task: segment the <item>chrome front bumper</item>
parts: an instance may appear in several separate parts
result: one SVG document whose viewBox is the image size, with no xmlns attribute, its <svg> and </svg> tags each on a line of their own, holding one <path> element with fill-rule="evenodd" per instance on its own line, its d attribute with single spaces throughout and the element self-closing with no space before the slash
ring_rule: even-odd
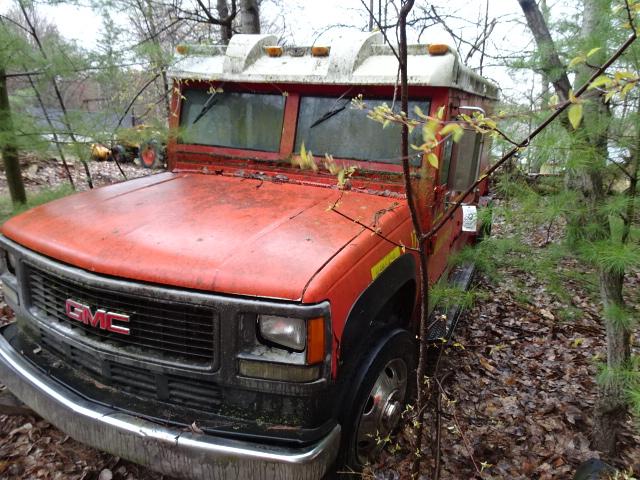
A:
<svg viewBox="0 0 640 480">
<path fill-rule="evenodd" d="M 4 336 L 0 335 L 0 382 L 7 386 L 16 396 L 44 418 L 80 442 L 147 466 L 161 473 L 178 477 L 198 479 L 273 479 L 321 479 L 332 465 L 337 455 L 340 441 L 340 427 L 336 426 L 331 432 L 317 444 L 304 448 L 295 448 L 265 445 L 216 437 L 204 434 L 198 434 L 164 426 L 94 403 L 74 393 L 38 370 L 10 345 Z"/>
</svg>

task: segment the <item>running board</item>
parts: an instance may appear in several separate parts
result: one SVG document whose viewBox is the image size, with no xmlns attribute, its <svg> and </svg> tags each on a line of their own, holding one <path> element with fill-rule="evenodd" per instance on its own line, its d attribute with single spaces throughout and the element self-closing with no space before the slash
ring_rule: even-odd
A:
<svg viewBox="0 0 640 480">
<path fill-rule="evenodd" d="M 429 318 L 429 325 L 433 324 L 427 335 L 428 341 L 436 341 L 444 338 L 448 341 L 451 337 L 458 323 L 460 316 L 464 309 L 461 305 L 452 305 L 445 311 L 436 308 L 431 314 Z M 454 268 L 449 276 L 449 282 L 451 286 L 459 288 L 465 291 L 469 290 L 475 274 L 475 266 L 472 264 L 464 264 Z M 438 319 L 444 315 L 444 320 Z M 437 318 L 438 320 L 434 323 Z"/>
</svg>

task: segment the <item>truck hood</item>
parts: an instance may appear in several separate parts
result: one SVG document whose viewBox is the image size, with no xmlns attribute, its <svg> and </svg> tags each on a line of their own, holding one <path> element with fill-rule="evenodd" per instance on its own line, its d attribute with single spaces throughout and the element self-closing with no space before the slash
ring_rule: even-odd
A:
<svg viewBox="0 0 640 480">
<path fill-rule="evenodd" d="M 366 224 L 377 222 L 381 212 L 391 207 L 393 199 L 353 192 L 342 192 L 332 188 L 282 183 L 216 175 L 163 173 L 70 196 L 30 210 L 5 222 L 1 233 L 14 241 L 41 254 L 92 272 L 140 281 L 214 292 L 292 300 L 301 300 L 306 287 L 316 274 L 342 249 L 363 231 L 363 227 L 327 209 L 338 200 L 341 212 Z"/>
</svg>

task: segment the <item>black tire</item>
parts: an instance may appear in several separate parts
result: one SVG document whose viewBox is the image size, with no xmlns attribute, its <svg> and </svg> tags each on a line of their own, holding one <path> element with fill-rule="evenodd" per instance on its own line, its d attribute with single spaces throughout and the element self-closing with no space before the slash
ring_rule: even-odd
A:
<svg viewBox="0 0 640 480">
<path fill-rule="evenodd" d="M 406 330 L 396 330 L 386 340 L 374 345 L 373 349 L 366 349 L 370 354 L 361 360 L 359 373 L 350 384 L 354 389 L 354 394 L 346 396 L 346 407 L 340 419 L 342 428 L 342 440 L 338 462 L 338 472 L 359 472 L 367 464 L 373 462 L 384 445 L 377 445 L 376 439 L 385 437 L 396 428 L 407 403 L 412 399 L 415 389 L 415 338 Z M 387 385 L 392 386 L 403 382 L 398 376 L 404 370 L 404 391 L 390 392 L 385 396 L 379 388 L 381 380 Z"/>
<path fill-rule="evenodd" d="M 110 160 L 112 160 L 117 163 L 121 164 L 127 162 L 128 160 L 126 153 L 126 148 L 119 144 L 112 147 L 111 152 Z"/>
<path fill-rule="evenodd" d="M 164 150 L 157 140 L 152 139 L 141 144 L 138 153 L 138 157 L 140 164 L 143 168 L 154 169 L 164 167 Z"/>
</svg>

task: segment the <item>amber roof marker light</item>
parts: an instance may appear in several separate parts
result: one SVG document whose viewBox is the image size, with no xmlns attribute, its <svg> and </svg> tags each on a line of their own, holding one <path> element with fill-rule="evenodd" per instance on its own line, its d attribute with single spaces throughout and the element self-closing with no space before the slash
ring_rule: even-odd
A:
<svg viewBox="0 0 640 480">
<path fill-rule="evenodd" d="M 280 46 L 266 46 L 265 45 L 264 50 L 267 55 L 271 57 L 278 57 L 282 56 L 283 50 L 284 49 Z"/>
<path fill-rule="evenodd" d="M 329 56 L 330 51 L 330 47 L 324 46 L 312 46 L 311 48 L 311 52 L 312 56 L 317 57 L 324 57 Z"/>
<path fill-rule="evenodd" d="M 429 44 L 428 43 L 427 48 L 429 54 L 435 56 L 444 55 L 448 53 L 449 51 L 449 46 L 446 44 Z"/>
</svg>

